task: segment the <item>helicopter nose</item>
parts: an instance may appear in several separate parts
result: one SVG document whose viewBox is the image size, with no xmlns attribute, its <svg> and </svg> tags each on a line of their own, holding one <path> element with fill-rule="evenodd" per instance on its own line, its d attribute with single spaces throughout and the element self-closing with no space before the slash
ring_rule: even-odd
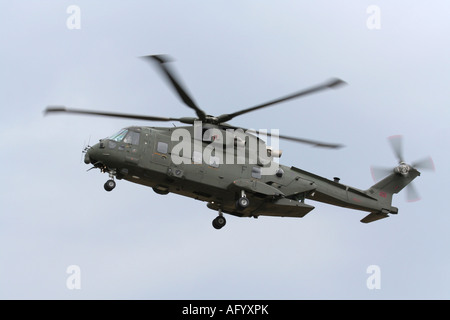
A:
<svg viewBox="0 0 450 320">
<path fill-rule="evenodd" d="M 89 150 L 88 149 L 85 153 L 84 159 L 84 163 L 86 164 L 90 164 L 91 162 L 89 154 Z"/>
<path fill-rule="evenodd" d="M 99 153 L 100 145 L 99 143 L 92 146 L 85 150 L 85 155 L 84 160 L 85 164 L 91 164 L 89 163 L 95 164 L 99 159 Z"/>
<path fill-rule="evenodd" d="M 94 165 L 102 163 L 103 163 L 104 165 L 106 160 L 110 160 L 110 155 L 109 153 L 105 153 L 105 145 L 104 143 L 101 139 L 100 142 L 90 147 L 85 151 L 85 155 L 84 160 L 85 164 L 90 164 L 90 163 Z"/>
</svg>

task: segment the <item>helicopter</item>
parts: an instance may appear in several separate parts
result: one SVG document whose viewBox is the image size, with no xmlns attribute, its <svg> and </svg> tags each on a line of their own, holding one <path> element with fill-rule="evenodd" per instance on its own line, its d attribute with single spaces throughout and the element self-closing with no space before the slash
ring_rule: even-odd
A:
<svg viewBox="0 0 450 320">
<path fill-rule="evenodd" d="M 170 65 L 171 59 L 165 55 L 151 55 L 140 57 L 155 65 L 184 104 L 195 112 L 196 117 L 163 117 L 76 109 L 58 105 L 49 105 L 43 114 L 72 114 L 111 117 L 160 122 L 179 122 L 188 126 L 160 127 L 132 126 L 121 129 L 116 133 L 83 150 L 85 163 L 107 174 L 109 178 L 103 188 L 110 193 L 116 186 L 116 180 L 124 180 L 150 187 L 159 195 L 176 194 L 207 202 L 207 207 L 218 212 L 212 223 L 214 229 L 220 229 L 226 225 L 225 214 L 243 217 L 273 216 L 302 218 L 316 207 L 305 202 L 311 200 L 346 208 L 369 212 L 360 222 L 367 223 L 379 220 L 398 213 L 398 208 L 392 206 L 393 195 L 408 186 L 408 198 L 416 198 L 417 193 L 410 183 L 421 174 L 417 169 L 435 169 L 430 157 L 407 165 L 402 154 L 402 136 L 393 136 L 389 140 L 399 163 L 395 168 L 372 168 L 373 177 L 383 178 L 367 189 L 363 190 L 340 183 L 339 177 L 331 180 L 293 166 L 278 164 L 282 153 L 276 146 L 278 138 L 323 148 L 338 149 L 344 145 L 282 135 L 275 131 L 269 134 L 266 130 L 256 130 L 233 126 L 227 122 L 236 117 L 290 100 L 326 90 L 339 88 L 346 84 L 342 79 L 334 78 L 309 88 L 245 109 L 216 116 L 209 115 L 195 103 Z M 262 136 L 270 137 L 270 146 L 263 140 Z"/>
</svg>

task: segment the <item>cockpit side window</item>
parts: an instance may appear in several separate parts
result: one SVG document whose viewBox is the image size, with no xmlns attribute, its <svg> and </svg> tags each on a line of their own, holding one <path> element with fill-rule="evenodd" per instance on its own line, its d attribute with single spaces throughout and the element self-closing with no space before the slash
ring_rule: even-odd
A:
<svg viewBox="0 0 450 320">
<path fill-rule="evenodd" d="M 128 131 L 128 133 L 124 139 L 123 142 L 125 143 L 129 143 L 135 145 L 139 145 L 139 143 L 140 133 L 133 131 Z"/>
<path fill-rule="evenodd" d="M 123 129 L 121 130 L 115 134 L 107 138 L 114 141 L 121 142 L 124 138 L 128 131 L 127 129 Z"/>
</svg>

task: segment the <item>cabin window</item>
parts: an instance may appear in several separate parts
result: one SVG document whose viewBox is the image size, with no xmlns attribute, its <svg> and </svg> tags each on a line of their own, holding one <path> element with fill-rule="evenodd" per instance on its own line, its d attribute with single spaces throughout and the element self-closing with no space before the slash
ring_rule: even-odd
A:
<svg viewBox="0 0 450 320">
<path fill-rule="evenodd" d="M 254 178 L 260 179 L 261 177 L 261 167 L 252 167 L 252 171 L 251 176 Z"/>
<path fill-rule="evenodd" d="M 157 152 L 160 153 L 167 154 L 168 150 L 168 144 L 164 142 L 158 142 L 157 145 Z"/>
<path fill-rule="evenodd" d="M 135 145 L 139 145 L 139 143 L 140 133 L 132 131 L 129 131 L 125 138 L 123 140 L 124 143 L 127 143 Z"/>
</svg>

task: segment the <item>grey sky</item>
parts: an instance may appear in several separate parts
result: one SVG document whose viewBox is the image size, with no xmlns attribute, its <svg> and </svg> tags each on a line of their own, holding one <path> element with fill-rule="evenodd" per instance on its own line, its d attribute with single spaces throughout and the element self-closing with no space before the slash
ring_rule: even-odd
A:
<svg viewBox="0 0 450 320">
<path fill-rule="evenodd" d="M 450 49 L 450 4 L 446 1 L 351 1 L 164 1 L 12 1 L 0 3 L 1 121 L 2 172 L 0 228 L 0 298 L 37 299 L 449 299 L 450 269 L 447 198 L 449 117 Z M 396 166 L 396 161 L 385 138 L 396 133 L 404 135 L 404 154 L 409 163 L 431 154 L 437 169 L 435 173 L 424 172 L 414 183 L 423 200 L 408 204 L 403 193 L 395 197 L 393 205 L 399 207 L 399 215 L 367 225 L 359 222 L 365 213 L 309 202 L 317 208 L 302 219 L 261 217 L 257 220 L 227 216 L 227 226 L 218 232 L 210 224 L 215 215 L 204 203 L 174 195 L 159 196 L 150 189 L 119 180 L 116 190 L 107 194 L 102 187 L 108 176 L 92 170 L 81 161 L 81 148 L 89 139 L 92 143 L 128 125 L 162 125 L 136 121 L 76 116 L 42 116 L 42 112 L 49 104 L 63 104 L 70 107 L 175 117 L 194 116 L 176 97 L 155 69 L 136 57 L 163 52 L 175 58 L 174 66 L 199 105 L 210 114 L 217 115 L 258 104 L 318 83 L 331 77 L 341 77 L 349 86 L 283 104 L 233 119 L 232 124 L 256 128 L 278 128 L 282 134 L 345 144 L 346 148 L 337 151 L 317 149 L 283 141 L 281 164 L 293 165 L 326 177 L 340 176 L 341 182 L 366 190 L 372 183 L 369 165 Z M 81 290 L 68 290 L 66 267 L 77 264 L 81 271 Z M 368 266 L 377 264 L 381 271 L 381 289 L 369 290 L 366 285 Z M 79 6 L 81 29 L 69 30 L 66 25 L 69 5 Z M 380 29 L 370 31 L 366 25 L 369 5 L 380 7 Z"/>
</svg>

